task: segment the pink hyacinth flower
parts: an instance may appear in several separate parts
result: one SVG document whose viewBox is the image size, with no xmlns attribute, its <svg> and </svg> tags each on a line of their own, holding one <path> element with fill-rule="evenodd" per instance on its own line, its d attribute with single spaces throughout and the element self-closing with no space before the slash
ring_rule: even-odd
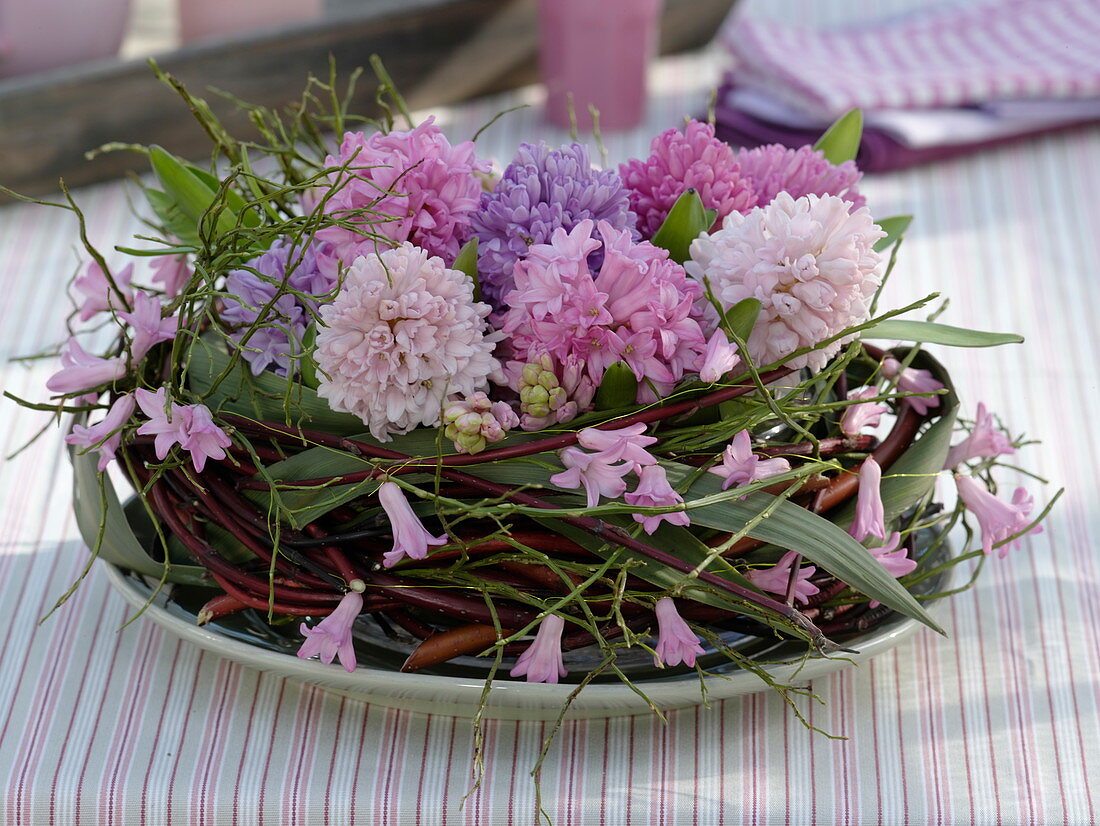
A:
<svg viewBox="0 0 1100 826">
<path fill-rule="evenodd" d="M 855 539 L 862 542 L 868 535 L 882 539 L 886 536 L 884 521 L 884 508 L 881 496 L 880 484 L 881 480 L 881 468 L 873 457 L 867 457 L 859 469 L 859 486 L 856 507 L 856 514 L 848 533 Z"/>
<path fill-rule="evenodd" d="M 186 436 L 183 418 L 177 414 L 179 405 L 167 402 L 166 388 L 162 387 L 153 392 L 140 388 L 135 391 L 137 405 L 149 420 L 139 427 L 137 433 L 141 435 L 154 435 L 154 449 L 158 460 L 164 460 L 173 445 L 181 443 Z"/>
<path fill-rule="evenodd" d="M 430 534 L 413 511 L 400 487 L 395 482 L 387 481 L 382 484 L 378 493 L 380 502 L 391 523 L 394 538 L 393 549 L 383 555 L 383 567 L 391 567 L 405 557 L 419 560 L 427 557 L 429 546 L 435 547 L 447 544 L 448 539 L 445 534 L 437 537 Z"/>
<path fill-rule="evenodd" d="M 725 478 L 721 489 L 725 490 L 733 486 L 741 486 L 788 471 L 790 467 L 788 460 L 780 458 L 762 460 L 751 450 L 751 436 L 746 428 L 737 434 L 722 455 L 722 464 L 708 469 L 712 473 Z"/>
<path fill-rule="evenodd" d="M 892 380 L 896 380 L 898 391 L 905 393 L 928 394 L 937 392 L 945 387 L 942 383 L 933 378 L 929 370 L 910 368 L 901 369 L 900 363 L 895 359 L 888 357 L 882 361 L 881 370 L 883 375 Z M 924 416 L 930 410 L 939 407 L 940 401 L 938 394 L 926 397 L 918 396 L 911 396 L 905 397 L 904 401 L 908 402 L 919 415 Z"/>
<path fill-rule="evenodd" d="M 210 410 L 203 404 L 183 405 L 168 401 L 165 388 L 161 387 L 155 393 L 139 388 L 135 393 L 137 405 L 149 420 L 138 428 L 138 435 L 154 435 L 154 450 L 159 461 L 165 459 L 173 445 L 178 444 L 189 453 L 196 471 L 202 473 L 207 459 L 222 460 L 226 455 L 225 450 L 231 443 L 230 437 L 214 423 Z"/>
<path fill-rule="evenodd" d="M 111 284 L 99 263 L 94 261 L 89 263 L 83 274 L 76 278 L 73 285 L 76 291 L 85 297 L 80 307 L 79 319 L 85 322 L 98 313 L 109 309 L 122 310 L 130 303 L 132 296 L 131 282 L 134 266 L 128 265 L 114 275 L 115 289 Z"/>
<path fill-rule="evenodd" d="M 716 382 L 731 371 L 740 361 L 736 346 L 730 343 L 724 331 L 719 327 L 713 333 L 707 343 L 707 348 L 698 373 L 700 381 L 708 383 Z"/>
<path fill-rule="evenodd" d="M 617 465 L 607 460 L 603 453 L 589 453 L 574 447 L 564 448 L 558 455 L 566 469 L 550 477 L 550 483 L 566 489 L 576 489 L 583 486 L 586 491 L 588 507 L 596 507 L 601 496 L 611 499 L 618 498 L 626 491 L 626 483 L 623 478 L 634 470 L 633 464 L 627 460 Z"/>
<path fill-rule="evenodd" d="M 655 650 L 654 665 L 672 667 L 682 663 L 690 667 L 694 666 L 696 657 L 705 653 L 699 638 L 679 614 L 672 599 L 665 596 L 656 603 L 655 612 L 658 621 L 659 635 Z"/>
<path fill-rule="evenodd" d="M 958 444 L 950 448 L 945 464 L 945 469 L 951 469 L 974 458 L 992 458 L 1002 455 L 1016 453 L 1015 449 L 1005 434 L 995 427 L 992 415 L 986 409 L 984 403 L 979 402 L 977 411 L 975 424 L 968 437 Z"/>
<path fill-rule="evenodd" d="M 188 266 L 186 256 L 163 255 L 156 258 L 153 263 L 154 274 L 152 278 L 153 282 L 161 284 L 166 296 L 171 299 L 177 296 L 190 279 L 193 273 L 192 269 Z"/>
<path fill-rule="evenodd" d="M 878 559 L 890 575 L 898 579 L 912 572 L 917 566 L 917 561 L 908 557 L 908 548 L 900 547 L 901 537 L 900 532 L 894 531 L 883 546 L 868 549 L 870 553 Z"/>
<path fill-rule="evenodd" d="M 625 494 L 625 501 L 632 506 L 649 507 L 666 507 L 683 503 L 683 497 L 672 488 L 668 481 L 664 468 L 655 464 L 643 468 L 639 474 L 639 484 L 635 490 Z M 668 513 L 650 516 L 633 513 L 634 520 L 642 525 L 647 534 L 652 535 L 663 520 L 675 525 L 688 526 L 692 523 L 685 510 Z"/>
<path fill-rule="evenodd" d="M 105 359 L 91 355 L 84 351 L 76 339 L 72 338 L 67 343 L 61 353 L 62 369 L 47 379 L 46 388 L 56 394 L 68 394 L 92 389 L 119 379 L 126 375 L 127 370 L 125 361 L 120 358 Z"/>
<path fill-rule="evenodd" d="M 94 449 L 99 455 L 97 469 L 102 472 L 115 458 L 115 453 L 120 445 L 122 436 L 121 429 L 127 422 L 135 409 L 135 399 L 130 393 L 118 398 L 112 405 L 104 419 L 96 424 L 89 426 L 74 424 L 71 432 L 65 438 L 65 443 L 89 450 Z"/>
<path fill-rule="evenodd" d="M 955 479 L 959 496 L 965 505 L 977 518 L 981 529 L 983 552 L 988 555 L 992 552 L 993 546 L 1024 530 L 1030 522 L 1029 517 L 1034 505 L 1032 498 L 1022 486 L 1017 488 L 1009 504 L 1000 500 L 972 478 L 956 475 Z M 1022 536 L 1000 547 L 1000 556 L 1005 556 L 1010 550 L 1018 545 Z M 1037 525 L 1026 533 L 1031 534 L 1042 533 L 1042 525 Z"/>
<path fill-rule="evenodd" d="M 510 672 L 512 677 L 526 676 L 528 682 L 558 683 L 567 673 L 562 659 L 561 642 L 564 620 L 557 615 L 548 615 L 540 623 L 535 639 L 519 657 Z"/>
<path fill-rule="evenodd" d="M 204 404 L 186 405 L 174 405 L 174 416 L 179 416 L 183 421 L 181 447 L 189 452 L 196 471 L 202 473 L 207 459 L 222 460 L 226 455 L 225 449 L 231 445 L 231 439 L 223 430 L 214 423 L 211 412 Z"/>
<path fill-rule="evenodd" d="M 868 387 L 848 393 L 847 400 L 861 402 L 846 407 L 840 422 L 840 429 L 846 436 L 858 436 L 865 427 L 877 427 L 883 414 L 888 411 L 888 407 L 881 403 L 862 401 L 874 397 L 879 394 L 875 387 Z"/>
<path fill-rule="evenodd" d="M 352 627 L 363 608 L 363 598 L 361 594 L 350 590 L 344 596 L 335 610 L 311 629 L 303 621 L 300 626 L 300 633 L 306 638 L 297 653 L 298 658 L 309 659 L 316 656 L 326 664 L 331 664 L 337 656 L 345 671 L 354 673 L 357 663 L 352 638 Z"/>
<path fill-rule="evenodd" d="M 639 472 L 644 467 L 655 464 L 657 460 L 644 449 L 657 442 L 658 438 L 644 435 L 648 425 L 640 423 L 623 428 L 615 429 L 585 428 L 578 433 L 578 443 L 589 450 L 598 451 L 602 461 L 611 463 L 623 460 L 631 463 L 635 472 Z"/>
<path fill-rule="evenodd" d="M 178 324 L 178 316 L 162 318 L 162 314 L 160 300 L 139 289 L 133 297 L 133 312 L 120 312 L 118 316 L 132 326 L 133 332 L 131 344 L 131 361 L 136 364 L 142 360 L 152 346 L 160 342 L 172 340 L 176 335 Z"/>
<path fill-rule="evenodd" d="M 785 554 L 774 567 L 766 569 L 755 569 L 748 572 L 745 577 L 754 585 L 762 590 L 782 596 L 786 596 L 792 566 L 798 554 L 792 551 Z M 819 589 L 809 580 L 816 572 L 816 567 L 811 565 L 799 568 L 794 591 L 796 601 L 804 603 L 812 596 L 818 593 Z"/>
</svg>

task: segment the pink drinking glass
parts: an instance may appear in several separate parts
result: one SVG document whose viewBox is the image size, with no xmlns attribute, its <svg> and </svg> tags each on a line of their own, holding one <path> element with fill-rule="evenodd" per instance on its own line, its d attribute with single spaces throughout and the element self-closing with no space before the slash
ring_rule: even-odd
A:
<svg viewBox="0 0 1100 826">
<path fill-rule="evenodd" d="M 600 126 L 610 129 L 627 129 L 640 124 L 645 110 L 647 67 L 656 50 L 662 0 L 539 0 L 540 58 L 542 77 L 547 89 L 547 117 L 553 125 L 569 127 L 569 96 L 571 92 L 578 128 L 591 128 L 589 104 L 599 110 Z"/>
</svg>

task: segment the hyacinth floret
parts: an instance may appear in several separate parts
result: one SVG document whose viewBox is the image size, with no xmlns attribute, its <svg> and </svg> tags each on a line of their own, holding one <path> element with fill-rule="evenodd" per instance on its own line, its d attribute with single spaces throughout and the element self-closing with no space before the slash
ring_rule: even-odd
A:
<svg viewBox="0 0 1100 826">
<path fill-rule="evenodd" d="M 486 393 L 478 391 L 463 399 L 454 400 L 447 405 L 443 414 L 444 435 L 453 441 L 458 453 L 475 454 L 484 450 L 487 444 L 499 442 L 505 438 L 506 431 L 519 425 L 519 418 L 506 402 L 492 402 Z"/>
<path fill-rule="evenodd" d="M 346 132 L 338 155 L 326 157 L 326 166 L 342 168 L 330 176 L 335 190 L 324 206 L 326 213 L 362 227 L 362 233 L 341 226 L 330 226 L 318 231 L 318 237 L 335 243 L 342 255 L 362 241 L 364 233 L 378 235 L 397 244 L 408 241 L 451 263 L 458 253 L 472 213 L 478 208 L 482 190 L 479 174 L 488 173 L 490 165 L 476 158 L 472 141 L 451 145 L 432 117 L 410 130 L 371 133 Z"/>
<path fill-rule="evenodd" d="M 746 298 L 757 298 L 763 307 L 747 343 L 749 355 L 760 366 L 777 362 L 801 348 L 814 347 L 869 318 L 870 303 L 882 279 L 884 260 L 872 247 L 886 235 L 873 221 L 866 207 L 849 212 L 849 204 L 839 197 L 809 195 L 795 199 L 787 193 L 780 193 L 770 205 L 755 208 L 746 215 L 732 213 L 718 232 L 705 233 L 690 244 L 691 257 L 684 267 L 697 279 L 707 278 L 720 302 L 727 309 Z M 785 362 L 787 367 L 820 370 L 843 345 L 859 335 L 855 332 Z"/>
<path fill-rule="evenodd" d="M 644 238 L 651 238 L 661 226 L 678 198 L 690 188 L 697 192 L 705 208 L 716 210 L 718 223 L 733 211 L 746 212 L 757 204 L 757 196 L 752 184 L 743 174 L 734 151 L 729 145 L 715 137 L 713 124 L 691 120 L 682 131 L 672 128 L 652 138 L 650 148 L 651 154 L 646 160 L 633 159 L 619 166 L 620 176 L 630 192 L 630 206 L 638 217 L 638 227 Z"/>
<path fill-rule="evenodd" d="M 828 161 L 821 150 L 816 150 L 809 146 L 793 149 L 777 144 L 773 144 L 750 149 L 742 148 L 737 155 L 741 173 L 751 183 L 756 195 L 755 206 L 765 206 L 773 201 L 780 192 L 786 192 L 795 198 L 811 194 L 819 196 L 830 195 L 840 196 L 851 205 L 853 211 L 865 205 L 865 199 L 855 187 L 863 175 L 852 160 L 836 165 Z"/>
<path fill-rule="evenodd" d="M 320 308 L 324 326 L 319 327 L 315 357 L 321 375 L 318 393 L 335 410 L 359 415 L 376 438 L 386 441 L 395 433 L 405 433 L 420 425 L 438 426 L 446 399 L 452 395 L 466 396 L 486 389 L 490 375 L 500 372 L 492 353 L 499 334 L 490 333 L 486 321 L 491 307 L 474 300 L 473 283 L 465 273 L 447 268 L 443 260 L 407 242 L 396 248 L 356 259 L 345 274 L 342 289 L 333 302 Z"/>
<path fill-rule="evenodd" d="M 223 322 L 236 329 L 230 336 L 235 342 L 244 342 L 240 354 L 249 364 L 253 374 L 258 375 L 266 369 L 273 369 L 278 375 L 285 376 L 292 367 L 293 357 L 301 353 L 301 343 L 322 299 L 330 294 L 338 283 L 339 267 L 335 248 L 331 243 L 316 240 L 304 247 L 283 238 L 274 242 L 268 251 L 248 262 L 245 268 L 230 271 L 226 281 L 227 297 L 221 315 Z M 262 315 L 263 323 L 244 341 L 247 331 Z"/>
<path fill-rule="evenodd" d="M 634 213 L 630 210 L 628 193 L 614 170 L 599 171 L 592 167 L 587 147 L 577 142 L 554 150 L 544 143 L 535 144 L 523 143 L 492 192 L 482 194 L 480 208 L 471 216 L 471 235 L 478 236 L 479 274 L 483 294 L 497 307 L 513 287 L 513 266 L 525 257 L 534 245 L 547 244 L 557 229 L 570 231 L 585 220 L 591 228 L 589 238 L 594 235 L 597 222 L 605 221 L 613 228 L 636 234 Z M 598 267 L 599 251 L 595 247 L 594 265 Z"/>
<path fill-rule="evenodd" d="M 596 276 L 583 256 L 594 227 L 585 220 L 568 232 L 559 228 L 548 243 L 534 248 L 530 257 L 515 267 L 516 289 L 509 293 L 502 327 L 520 364 L 541 361 L 546 354 L 564 373 L 575 372 L 586 378 L 592 389 L 598 386 L 607 368 L 620 360 L 627 364 L 639 382 L 638 401 L 646 404 L 668 393 L 684 375 L 698 370 L 706 349 L 705 319 L 700 285 L 687 278 L 683 268 L 668 258 L 668 253 L 646 242 L 634 243 L 629 233 L 601 221 L 598 230 L 605 256 Z"/>
</svg>

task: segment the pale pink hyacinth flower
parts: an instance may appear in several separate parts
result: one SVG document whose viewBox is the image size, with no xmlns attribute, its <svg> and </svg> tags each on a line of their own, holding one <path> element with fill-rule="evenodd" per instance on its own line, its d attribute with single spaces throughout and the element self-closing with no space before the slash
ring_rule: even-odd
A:
<svg viewBox="0 0 1100 826">
<path fill-rule="evenodd" d="M 83 274 L 76 278 L 73 285 L 75 289 L 84 299 L 80 307 L 79 320 L 87 321 L 100 312 L 111 309 L 123 311 L 132 299 L 131 281 L 133 273 L 133 265 L 128 265 L 113 276 L 117 292 L 111 285 L 104 271 L 98 262 L 92 261 L 88 265 Z"/>
<path fill-rule="evenodd" d="M 649 507 L 666 507 L 683 503 L 683 497 L 672 488 L 668 481 L 665 470 L 660 465 L 654 464 L 642 468 L 639 474 L 639 482 L 635 491 L 625 493 L 625 501 L 632 506 Z M 633 514 L 633 519 L 642 525 L 647 534 L 652 535 L 663 520 L 675 525 L 689 526 L 691 522 L 687 512 L 681 511 L 655 515 Z"/>
<path fill-rule="evenodd" d="M 447 544 L 448 539 L 446 535 L 434 536 L 428 532 L 414 512 L 401 488 L 391 480 L 382 483 L 378 492 L 379 500 L 392 526 L 394 539 L 393 549 L 383 555 L 383 566 L 389 568 L 405 557 L 419 560 L 427 557 L 429 546 L 435 547 Z"/>
<path fill-rule="evenodd" d="M 87 354 L 74 337 L 67 342 L 61 353 L 62 369 L 51 376 L 46 383 L 47 389 L 56 394 L 70 394 L 95 388 L 115 381 L 126 375 L 127 367 L 124 358 L 115 358 L 107 359 Z"/>
<path fill-rule="evenodd" d="M 786 472 L 791 468 L 787 459 L 777 458 L 763 460 L 751 451 L 751 433 L 746 429 L 739 432 L 733 439 L 722 455 L 722 464 L 708 469 L 712 473 L 725 478 L 721 489 L 725 490 L 733 486 L 739 487 L 755 481 Z"/>
<path fill-rule="evenodd" d="M 896 380 L 898 391 L 905 393 L 915 393 L 922 394 L 935 393 L 945 386 L 933 377 L 930 371 L 908 367 L 903 369 L 896 359 L 888 357 L 882 361 L 881 372 L 887 379 Z M 939 407 L 940 401 L 938 394 L 930 396 L 907 396 L 903 400 L 909 403 L 919 415 L 924 416 L 930 410 Z"/>
<path fill-rule="evenodd" d="M 884 274 L 885 259 L 872 248 L 885 235 L 865 207 L 849 212 L 850 204 L 840 197 L 808 195 L 796 199 L 783 191 L 768 205 L 752 209 L 748 214 L 730 213 L 718 231 L 700 234 L 691 244 L 685 271 L 700 282 L 708 278 L 717 299 L 726 310 L 749 296 L 762 302 L 762 310 L 745 345 L 749 356 L 760 367 L 777 362 L 804 348 L 816 348 L 785 361 L 788 368 L 820 370 L 848 342 L 854 340 L 859 333 L 844 331 L 869 319 L 871 302 Z M 834 337 L 827 345 L 817 346 Z"/>
<path fill-rule="evenodd" d="M 163 255 L 156 258 L 152 265 L 154 272 L 152 278 L 153 282 L 161 284 L 166 296 L 170 298 L 176 297 L 191 278 L 193 271 L 188 264 L 186 255 Z"/>
<path fill-rule="evenodd" d="M 300 624 L 300 632 L 305 638 L 297 654 L 298 658 L 309 659 L 316 656 L 326 664 L 331 664 L 337 655 L 343 668 L 350 673 L 355 671 L 357 664 L 352 638 L 352 626 L 364 607 L 362 594 L 350 590 L 343 597 L 335 610 L 311 629 L 305 622 Z"/>
<path fill-rule="evenodd" d="M 94 449 L 99 455 L 97 470 L 102 471 L 115 459 L 115 453 L 120 445 L 122 437 L 121 429 L 129 420 L 135 408 L 136 403 L 132 394 L 127 394 L 117 398 L 108 411 L 104 419 L 96 424 L 88 426 L 74 424 L 71 431 L 65 438 L 65 443 L 89 450 Z"/>
<path fill-rule="evenodd" d="M 915 570 L 918 563 L 908 557 L 908 548 L 900 547 L 901 537 L 900 532 L 894 531 L 883 546 L 867 549 L 880 562 L 889 574 L 895 578 L 905 576 Z M 876 608 L 880 604 L 876 599 L 869 602 L 869 608 Z"/>
<path fill-rule="evenodd" d="M 878 427 L 881 417 L 889 409 L 887 405 L 863 400 L 873 398 L 879 394 L 875 387 L 867 387 L 849 392 L 847 399 L 851 401 L 861 402 L 846 407 L 840 422 L 840 429 L 846 436 L 858 436 L 865 427 Z"/>
<path fill-rule="evenodd" d="M 540 623 L 535 639 L 519 657 L 510 672 L 512 677 L 526 676 L 528 682 L 558 683 L 567 673 L 562 657 L 561 642 L 564 620 L 556 615 L 547 615 Z"/>
<path fill-rule="evenodd" d="M 149 420 L 138 428 L 138 435 L 154 435 L 154 451 L 159 460 L 165 459 L 172 446 L 177 444 L 189 453 L 195 470 L 201 473 L 208 459 L 221 460 L 226 456 L 225 448 L 231 445 L 231 438 L 214 423 L 210 410 L 203 404 L 183 405 L 168 401 L 165 388 L 161 387 L 155 393 L 139 387 L 135 392 L 137 405 Z"/>
<path fill-rule="evenodd" d="M 968 437 L 958 444 L 950 448 L 945 464 L 945 469 L 949 469 L 975 458 L 994 458 L 1000 455 L 1010 455 L 1016 452 L 1008 437 L 994 425 L 992 414 L 987 411 L 984 403 L 979 402 L 974 426 Z"/>
<path fill-rule="evenodd" d="M 696 657 L 704 653 L 700 639 L 678 613 L 674 601 L 666 596 L 657 602 L 654 610 L 658 621 L 659 636 L 655 651 L 654 666 L 673 667 L 681 663 L 692 668 L 695 664 Z"/>
<path fill-rule="evenodd" d="M 988 555 L 992 552 L 993 546 L 1024 530 L 1028 526 L 1034 503 L 1032 498 L 1022 486 L 1016 489 L 1010 503 L 1003 502 L 972 478 L 956 474 L 955 479 L 959 496 L 965 505 L 977 518 L 981 529 L 983 552 Z M 1001 546 L 999 555 L 1003 557 L 1020 543 L 1022 536 Z M 1042 533 L 1042 525 L 1037 525 L 1026 533 L 1031 534 Z"/>
<path fill-rule="evenodd" d="M 657 460 L 645 448 L 654 444 L 659 440 L 655 437 L 644 435 L 647 428 L 646 423 L 638 423 L 623 428 L 611 429 L 585 428 L 578 433 L 578 441 L 581 446 L 600 453 L 603 461 L 610 463 L 622 460 L 632 463 L 633 471 L 637 473 L 644 467 L 655 464 Z"/>
<path fill-rule="evenodd" d="M 132 363 L 139 363 L 155 344 L 174 339 L 178 326 L 178 316 L 163 317 L 160 300 L 139 289 L 133 296 L 133 310 L 129 312 L 119 312 L 119 317 L 128 323 L 134 330 L 130 348 Z"/>
<path fill-rule="evenodd" d="M 707 343 L 707 347 L 699 372 L 700 381 L 708 383 L 717 382 L 741 362 L 736 346 L 730 343 L 724 331 L 719 327 L 713 333 Z"/>
<path fill-rule="evenodd" d="M 627 486 L 624 477 L 633 471 L 634 467 L 628 460 L 615 465 L 602 453 L 587 453 L 579 448 L 569 447 L 560 451 L 559 457 L 566 469 L 550 477 L 550 483 L 568 489 L 585 488 L 588 507 L 596 507 L 601 496 L 611 499 L 619 498 L 625 491 Z"/>
<path fill-rule="evenodd" d="M 746 578 L 754 585 L 762 590 L 782 596 L 786 595 L 793 563 L 799 555 L 791 550 L 783 556 L 775 566 L 765 569 L 753 569 L 746 573 Z M 817 594 L 820 590 L 809 580 L 816 572 L 816 566 L 801 566 L 797 574 L 794 592 L 796 601 L 806 603 L 811 596 Z"/>
<path fill-rule="evenodd" d="M 917 566 L 916 560 L 910 559 L 908 555 L 908 548 L 900 547 L 901 539 L 900 532 L 894 531 L 884 545 L 867 549 L 871 554 L 876 557 L 891 576 L 899 578 L 912 572 Z"/>
<path fill-rule="evenodd" d="M 873 457 L 868 457 L 861 465 L 859 473 L 859 486 L 856 507 L 856 514 L 848 533 L 857 541 L 861 542 L 869 535 L 883 540 L 886 535 L 884 520 L 884 508 L 881 496 L 881 468 Z"/>
</svg>

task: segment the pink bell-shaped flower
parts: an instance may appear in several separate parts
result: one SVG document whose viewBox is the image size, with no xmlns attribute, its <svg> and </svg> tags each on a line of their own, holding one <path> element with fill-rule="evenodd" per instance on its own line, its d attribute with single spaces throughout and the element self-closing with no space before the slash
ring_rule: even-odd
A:
<svg viewBox="0 0 1100 826">
<path fill-rule="evenodd" d="M 351 633 L 353 624 L 363 608 L 363 597 L 359 592 L 349 591 L 344 596 L 335 610 L 311 629 L 304 621 L 300 626 L 300 632 L 305 638 L 297 654 L 298 658 L 307 659 L 317 656 L 326 664 L 331 664 L 334 658 L 338 656 L 342 666 L 349 673 L 355 670 L 357 663 Z"/>
<path fill-rule="evenodd" d="M 446 535 L 434 536 L 427 531 L 412 509 L 400 487 L 392 481 L 385 481 L 380 487 L 378 494 L 380 502 L 391 523 L 394 539 L 393 549 L 383 555 L 383 567 L 391 567 L 406 556 L 417 560 L 427 558 L 429 546 L 444 546 L 448 541 Z"/>
<path fill-rule="evenodd" d="M 978 403 L 975 424 L 968 437 L 958 444 L 950 448 L 945 464 L 945 469 L 949 469 L 975 458 L 992 458 L 1005 454 L 1015 454 L 1015 449 L 1005 434 L 995 427 L 992 415 L 986 409 L 984 403 Z"/>
<path fill-rule="evenodd" d="M 694 666 L 696 657 L 704 653 L 699 637 L 692 631 L 686 621 L 680 616 L 672 599 L 665 597 L 656 602 L 655 611 L 658 621 L 659 633 L 658 642 L 655 650 L 654 665 L 671 667 L 683 663 L 689 667 Z"/>
<path fill-rule="evenodd" d="M 510 672 L 512 677 L 526 676 L 528 682 L 558 683 L 567 673 L 562 660 L 561 643 L 564 620 L 556 615 L 548 615 L 540 623 L 535 639 L 521 655 Z"/>
<path fill-rule="evenodd" d="M 886 535 L 884 520 L 884 508 L 880 492 L 881 468 L 873 457 L 868 457 L 860 467 L 858 495 L 856 505 L 856 515 L 849 529 L 850 536 L 861 542 L 868 536 L 884 539 Z"/>
<path fill-rule="evenodd" d="M 1030 522 L 1030 514 L 1033 508 L 1033 499 L 1022 486 L 1017 488 L 1010 503 L 1003 502 L 972 478 L 956 475 L 955 479 L 959 496 L 965 505 L 977 518 L 981 529 L 983 552 L 987 555 L 992 552 L 993 546 L 1024 530 Z M 1000 556 L 1004 556 L 1019 543 L 1020 537 L 1000 547 Z M 1042 533 L 1042 526 L 1037 525 L 1027 533 Z"/>
</svg>

